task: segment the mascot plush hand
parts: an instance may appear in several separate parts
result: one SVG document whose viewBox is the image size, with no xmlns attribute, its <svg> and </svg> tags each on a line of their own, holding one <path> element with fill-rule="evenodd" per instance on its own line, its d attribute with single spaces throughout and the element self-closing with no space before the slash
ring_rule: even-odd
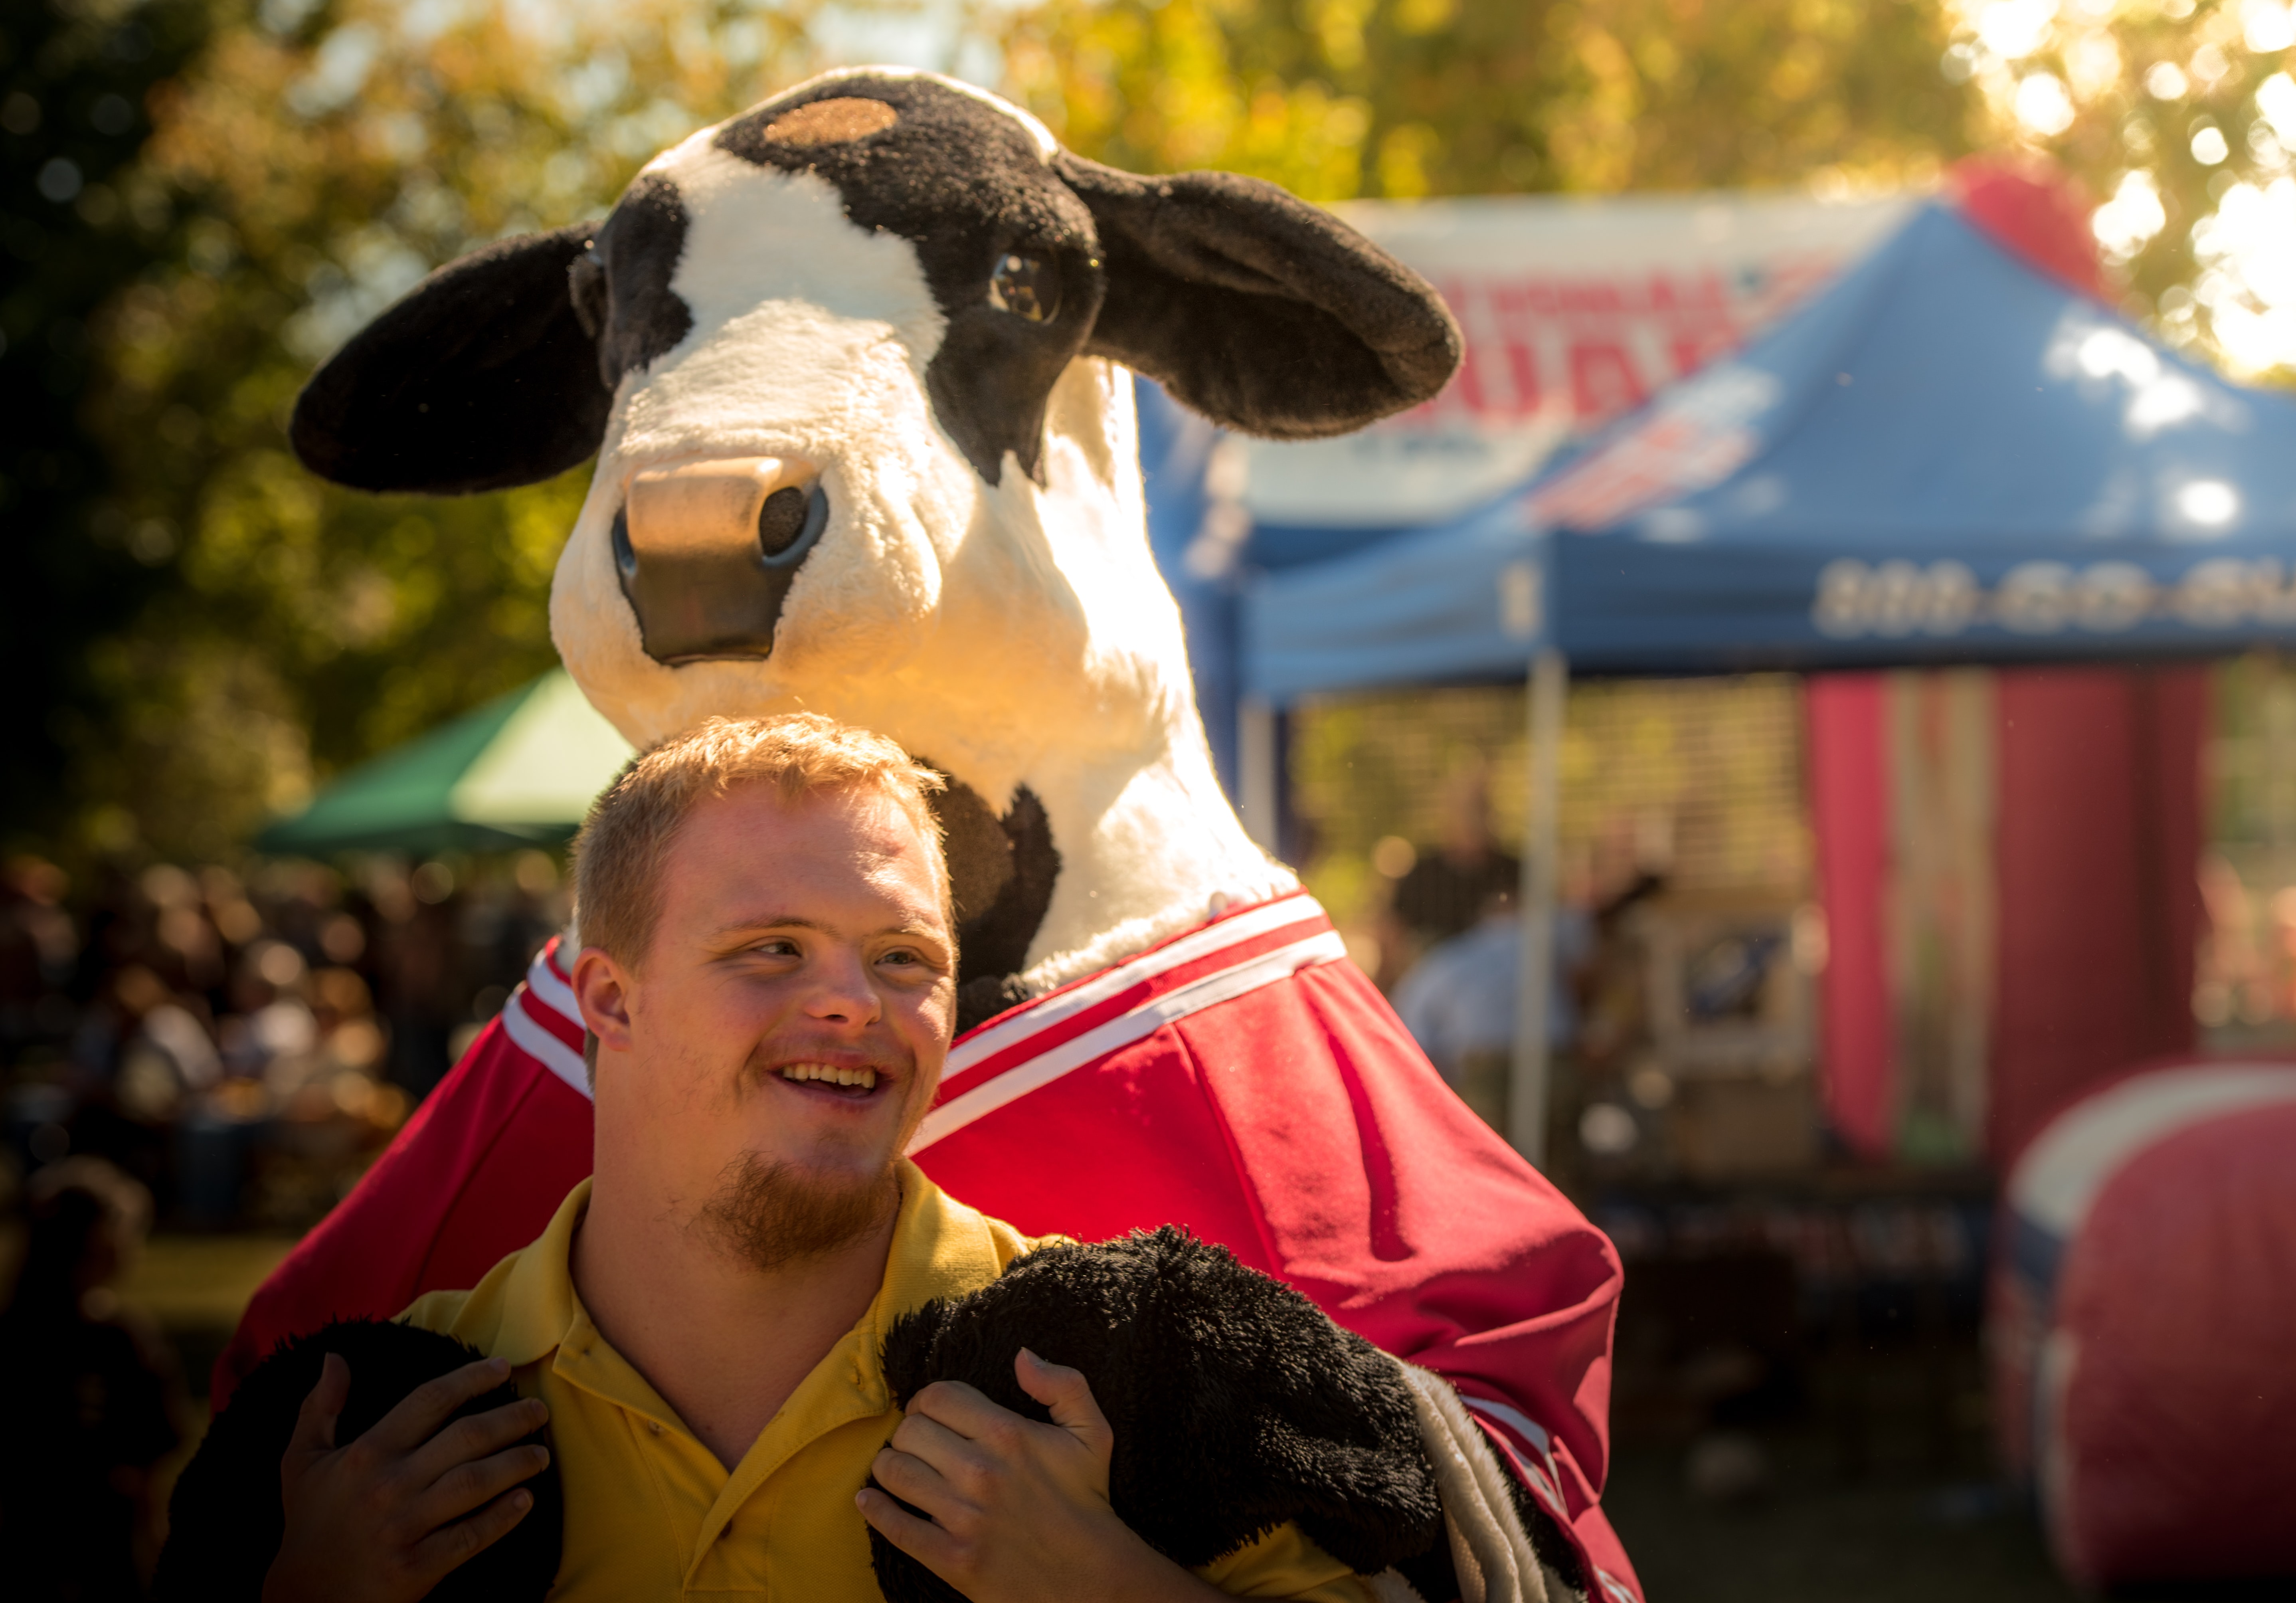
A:
<svg viewBox="0 0 2296 1603">
<path fill-rule="evenodd" d="M 1447 1090 L 1294 876 L 1251 843 L 1218 787 L 1194 706 L 1177 614 L 1146 544 L 1128 368 L 1224 426 L 1283 439 L 1341 432 L 1433 396 L 1458 362 L 1458 333 L 1432 289 L 1331 216 L 1265 183 L 1214 172 L 1144 179 L 1074 156 L 1024 111 L 932 74 L 869 69 L 816 78 L 657 156 L 603 222 L 501 243 L 442 268 L 347 344 L 312 381 L 293 417 L 292 443 L 315 472 L 366 490 L 458 494 L 532 481 L 597 459 L 553 587 L 553 633 L 567 668 L 598 708 L 641 746 L 713 716 L 811 708 L 884 732 L 949 776 L 943 813 L 962 948 L 960 1038 L 912 1155 L 950 1193 L 1028 1231 L 1097 1239 L 1177 1223 L 1302 1293 L 1349 1330 L 1450 1382 L 1497 1458 L 1576 1546 L 1590 1589 L 1635 1603 L 1633 1574 L 1600 1511 L 1610 1323 L 1620 1273 L 1611 1245 Z M 391 1314 L 427 1288 L 464 1286 L 536 1234 L 590 1162 L 587 1087 L 565 942 L 554 949 L 363 1182 L 266 1285 L 217 1374 L 218 1395 L 275 1341 L 346 1313 Z"/>
</svg>

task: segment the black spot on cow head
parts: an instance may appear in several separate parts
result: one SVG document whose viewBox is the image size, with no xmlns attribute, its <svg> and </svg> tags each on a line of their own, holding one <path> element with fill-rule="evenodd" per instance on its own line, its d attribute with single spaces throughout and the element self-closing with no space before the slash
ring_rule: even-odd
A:
<svg viewBox="0 0 2296 1603">
<path fill-rule="evenodd" d="M 675 184 L 651 173 L 636 179 L 569 272 L 569 289 L 576 314 L 596 343 L 598 374 L 608 390 L 616 387 L 626 372 L 645 366 L 671 349 L 693 328 L 691 310 L 670 285 L 685 245 L 689 218 Z"/>
<path fill-rule="evenodd" d="M 830 79 L 767 103 L 726 124 L 715 140 L 719 148 L 758 165 L 818 177 L 836 188 L 852 224 L 909 241 L 947 325 L 945 335 L 926 372 L 927 390 L 939 424 L 985 481 L 996 484 L 1008 450 L 1029 476 L 1040 479 L 1044 415 L 1051 389 L 1088 338 L 1104 293 L 1091 213 L 1050 167 L 1030 128 L 1005 111 L 932 79 L 866 77 Z"/>
<path fill-rule="evenodd" d="M 1025 966 L 1027 953 L 1051 900 L 1061 865 L 1042 802 L 1027 786 L 1016 789 L 1010 808 L 1000 815 L 973 789 L 951 777 L 931 801 L 941 827 L 956 916 L 959 954 L 957 1031 L 964 1032 L 1023 999 L 1009 982 Z"/>
</svg>

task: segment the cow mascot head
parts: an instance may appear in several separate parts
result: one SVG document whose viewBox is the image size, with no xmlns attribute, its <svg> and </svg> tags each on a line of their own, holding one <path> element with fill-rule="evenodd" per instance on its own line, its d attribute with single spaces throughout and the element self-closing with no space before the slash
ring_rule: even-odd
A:
<svg viewBox="0 0 2296 1603">
<path fill-rule="evenodd" d="M 1431 287 L 1331 216 L 1262 181 L 1211 172 L 1145 180 L 1075 156 L 1023 111 L 935 75 L 869 69 L 822 77 L 683 142 L 646 166 L 604 221 L 504 242 L 447 267 L 348 343 L 314 380 L 293 416 L 294 448 L 321 475 L 365 490 L 465 493 L 533 482 L 597 456 L 590 493 L 556 570 L 551 618 L 563 662 L 595 706 L 642 747 L 709 717 L 810 708 L 887 733 L 952 778 L 944 819 L 961 925 L 963 1025 L 1137 949 L 1228 903 L 1261 900 L 1295 883 L 1249 841 L 1217 787 L 1193 702 L 1178 618 L 1147 549 L 1128 366 L 1220 424 L 1275 439 L 1341 433 L 1434 395 L 1459 360 L 1458 332 Z"/>
</svg>

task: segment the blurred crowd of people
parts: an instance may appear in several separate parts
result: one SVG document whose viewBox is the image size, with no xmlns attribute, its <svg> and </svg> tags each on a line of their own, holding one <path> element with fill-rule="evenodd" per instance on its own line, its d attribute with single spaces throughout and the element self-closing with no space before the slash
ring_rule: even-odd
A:
<svg viewBox="0 0 2296 1603">
<path fill-rule="evenodd" d="M 350 874 L 296 860 L 108 869 L 77 884 L 53 862 L 20 856 L 0 869 L 0 1541 L 8 1555 L 6 1596 L 89 1599 L 140 1599 L 164 1525 L 164 1494 L 181 1445 L 198 1426 L 201 1375 L 184 1373 L 168 1338 L 115 1289 L 155 1220 L 175 1229 L 306 1229 L 340 1198 L 505 999 L 538 947 L 564 925 L 570 908 L 556 859 L 534 851 L 506 858 L 417 862 L 371 858 Z"/>
<path fill-rule="evenodd" d="M 562 925 L 568 908 L 556 860 L 538 851 L 504 859 L 417 862 L 373 858 L 351 875 L 308 861 L 111 869 L 78 886 L 56 865 L 29 856 L 7 863 L 0 890 L 0 1147 L 23 1175 L 77 1155 L 105 1157 L 150 1189 L 162 1218 L 184 1226 L 304 1228 L 330 1207 L 516 984 L 533 952 Z"/>
<path fill-rule="evenodd" d="M 1964 1177 L 1909 1177 L 1830 1167 L 1811 1090 L 1806 995 L 1815 965 L 1803 910 L 1792 896 L 1669 885 L 1667 851 L 1625 820 L 1561 863 L 1546 1008 L 1547 1101 L 1542 1171 L 1604 1228 L 1629 1265 L 1616 1336 L 1612 1425 L 1623 1436 L 1685 1440 L 1685 1488 L 1703 1502 L 1749 1502 L 1766 1492 L 1773 1472 L 1762 1430 L 1785 1420 L 1822 1418 L 1846 1467 L 1914 1444 L 1934 1473 L 1952 1466 L 1969 1395 L 1988 1239 L 1990 1198 Z M 1451 776 L 1432 841 L 1382 837 L 1368 853 L 1378 887 L 1357 950 L 1445 1081 L 1492 1127 L 1507 1134 L 1523 965 L 1518 862 L 1491 830 L 1486 769 L 1478 764 Z"/>
<path fill-rule="evenodd" d="M 1445 792 L 1439 837 L 1424 849 L 1399 836 L 1387 836 L 1374 846 L 1371 865 L 1388 887 L 1377 930 L 1376 977 L 1404 1023 L 1449 1085 L 1491 1127 L 1505 1132 L 1521 981 L 1522 926 L 1518 900 L 1521 862 L 1499 843 L 1491 826 L 1488 770 L 1478 765 L 1454 776 Z M 1546 1021 L 1553 1097 L 1549 1169 L 1567 1183 L 1576 1179 L 1582 1146 L 1614 1156 L 1640 1136 L 1621 1142 L 1598 1114 L 1593 1143 L 1575 1139 L 1588 1107 L 1628 1118 L 1615 1104 L 1624 1098 L 1597 1097 L 1646 1042 L 1641 954 L 1628 928 L 1633 910 L 1663 891 L 1664 882 L 1621 851 L 1614 862 L 1577 864 L 1554 906 Z"/>
<path fill-rule="evenodd" d="M 138 1254 L 151 1221 L 152 1194 L 116 1166 L 98 1157 L 70 1156 L 45 1164 L 22 1187 L 0 1172 L 0 1258 L 12 1284 L 0 1311 L 0 1552 L 4 1552 L 7 1596 L 29 1602 L 130 1603 L 139 1599 L 164 1532 L 163 1463 L 184 1438 L 188 1418 L 177 1360 L 158 1330 L 115 1292 L 115 1283 Z"/>
</svg>

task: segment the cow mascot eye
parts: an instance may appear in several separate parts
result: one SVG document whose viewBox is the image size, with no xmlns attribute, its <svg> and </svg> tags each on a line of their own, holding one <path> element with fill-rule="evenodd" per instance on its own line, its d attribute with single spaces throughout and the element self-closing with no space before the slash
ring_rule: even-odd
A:
<svg viewBox="0 0 2296 1603">
<path fill-rule="evenodd" d="M 1033 322 L 1046 322 L 1057 315 L 1062 299 L 1057 268 L 1051 258 L 1033 252 L 1012 251 L 1002 255 L 991 273 L 988 297 L 994 307 Z"/>
</svg>

